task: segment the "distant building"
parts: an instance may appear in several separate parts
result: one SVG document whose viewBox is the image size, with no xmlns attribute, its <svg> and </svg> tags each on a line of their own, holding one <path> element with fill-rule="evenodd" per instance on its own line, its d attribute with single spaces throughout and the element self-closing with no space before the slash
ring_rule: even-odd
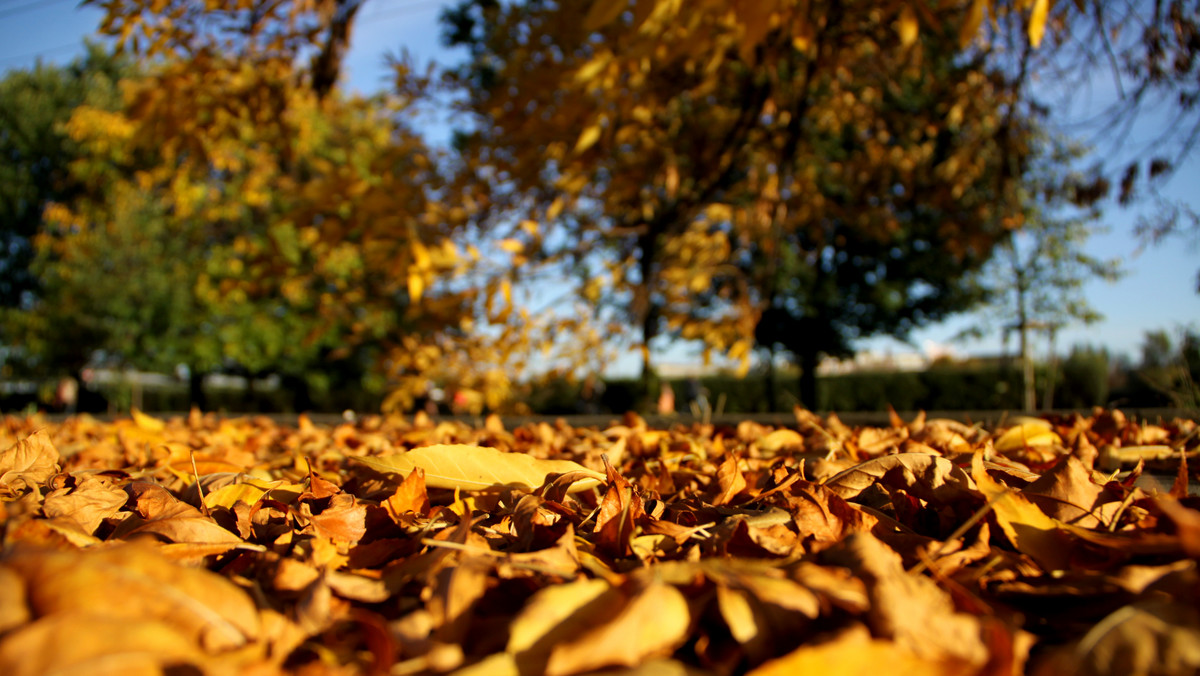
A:
<svg viewBox="0 0 1200 676">
<path fill-rule="evenodd" d="M 886 352 L 882 353 L 868 350 L 856 354 L 852 359 L 840 360 L 828 357 L 822 359 L 818 366 L 817 373 L 821 376 L 841 375 L 859 372 L 900 371 L 905 372 L 924 371 L 933 361 L 924 354 L 913 352 L 896 353 Z"/>
</svg>

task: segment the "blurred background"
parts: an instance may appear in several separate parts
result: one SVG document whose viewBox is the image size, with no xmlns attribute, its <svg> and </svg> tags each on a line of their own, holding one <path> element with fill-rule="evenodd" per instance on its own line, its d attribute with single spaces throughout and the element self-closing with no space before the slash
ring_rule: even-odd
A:
<svg viewBox="0 0 1200 676">
<path fill-rule="evenodd" d="M 820 410 L 961 410 L 1200 405 L 1200 220 L 1196 212 L 1200 2 L 1051 3 L 1045 0 L 831 2 L 702 0 L 457 0 L 107 0 L 0 1 L 0 410 L 10 413 L 142 410 L 484 412 L 589 413 Z"/>
</svg>

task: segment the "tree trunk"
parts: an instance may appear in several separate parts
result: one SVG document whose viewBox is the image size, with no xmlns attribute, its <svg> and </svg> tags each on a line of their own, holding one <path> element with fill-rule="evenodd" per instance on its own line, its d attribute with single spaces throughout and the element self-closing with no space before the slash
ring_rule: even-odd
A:
<svg viewBox="0 0 1200 676">
<path fill-rule="evenodd" d="M 189 403 L 191 407 L 204 411 L 207 409 L 207 403 L 203 385 L 206 374 L 193 368 L 189 368 Z"/>
<path fill-rule="evenodd" d="M 303 413 L 312 409 L 312 401 L 307 379 L 301 375 L 289 374 L 285 374 L 281 376 L 281 386 L 292 393 L 292 406 L 295 413 Z"/>
<path fill-rule="evenodd" d="M 312 87 L 318 98 L 324 99 L 336 85 L 341 73 L 344 57 L 349 45 L 352 27 L 355 16 L 364 3 L 364 0 L 337 0 L 335 10 L 331 18 L 326 41 L 318 54 L 314 56 L 311 66 L 312 80 Z"/>
<path fill-rule="evenodd" d="M 1042 404 L 1043 409 L 1048 410 L 1052 409 L 1054 405 L 1054 392 L 1056 384 L 1057 371 L 1058 367 L 1058 360 L 1056 348 L 1056 327 L 1050 325 L 1049 329 L 1049 339 L 1050 357 Z"/>
<path fill-rule="evenodd" d="M 777 382 L 777 375 L 775 367 L 775 349 L 773 343 L 767 347 L 767 362 L 765 378 L 766 407 L 768 412 L 775 412 L 777 409 L 777 398 L 776 394 Z"/>
<path fill-rule="evenodd" d="M 817 410 L 818 405 L 817 367 L 819 360 L 819 353 L 815 350 L 805 350 L 797 355 L 801 371 L 799 379 L 799 392 L 801 405 L 811 410 Z"/>
<path fill-rule="evenodd" d="M 1019 341 L 1022 365 L 1022 379 L 1023 389 L 1022 406 L 1024 411 L 1029 412 L 1036 410 L 1036 392 L 1034 378 L 1034 367 L 1032 355 L 1032 346 L 1029 339 L 1029 333 L 1031 326 L 1026 307 L 1026 283 L 1022 274 L 1018 269 L 1016 283 Z"/>
<path fill-rule="evenodd" d="M 1034 365 L 1032 355 L 1032 348 L 1028 336 L 1029 328 L 1023 319 L 1020 328 L 1020 346 L 1022 365 L 1022 374 L 1023 390 L 1022 405 L 1024 411 L 1029 412 L 1036 410 L 1036 397 Z"/>
</svg>

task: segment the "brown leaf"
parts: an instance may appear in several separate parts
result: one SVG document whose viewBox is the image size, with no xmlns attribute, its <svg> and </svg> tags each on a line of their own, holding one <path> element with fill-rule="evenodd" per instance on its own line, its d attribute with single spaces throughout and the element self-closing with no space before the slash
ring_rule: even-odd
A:
<svg viewBox="0 0 1200 676">
<path fill-rule="evenodd" d="M 61 488 L 53 491 L 46 496 L 43 506 L 43 511 L 47 517 L 67 519 L 77 524 L 84 533 L 92 534 L 104 519 L 115 516 L 128 500 L 128 495 L 104 478 L 91 475 L 82 475 L 74 488 Z"/>
<path fill-rule="evenodd" d="M 0 453 L 0 497 L 11 497 L 27 490 L 35 489 L 58 471 L 59 454 L 45 430 L 38 430 Z"/>
<path fill-rule="evenodd" d="M 717 476 L 720 493 L 713 499 L 712 504 L 717 506 L 729 504 L 738 494 L 746 488 L 747 483 L 738 466 L 738 459 L 732 454 L 727 454 L 725 459 L 718 468 Z"/>
<path fill-rule="evenodd" d="M 906 487 L 919 484 L 930 497 L 944 503 L 951 502 L 975 490 L 971 479 L 963 470 L 944 457 L 915 453 L 904 453 L 879 457 L 861 463 L 842 471 L 825 481 L 824 485 L 844 499 L 852 500 L 865 490 L 874 486 L 886 474 L 898 468 L 902 469 L 908 481 Z"/>
<path fill-rule="evenodd" d="M 0 671 L 9 676 L 40 676 L 48 674 L 161 674 L 172 670 L 202 672 L 204 666 L 212 661 L 191 641 L 175 628 L 162 622 L 135 617 L 125 617 L 117 621 L 109 615 L 73 610 L 46 617 L 6 635 L 0 641 Z"/>
<path fill-rule="evenodd" d="M 841 546 L 826 551 L 831 560 L 847 566 L 858 576 L 865 580 L 871 603 L 867 616 L 873 634 L 881 638 L 892 639 L 901 650 L 923 660 L 981 666 L 988 661 L 989 656 L 979 620 L 968 614 L 957 612 L 949 595 L 931 579 L 905 572 L 899 555 L 868 533 L 857 533 L 848 537 Z"/>
<path fill-rule="evenodd" d="M 408 474 L 389 498 L 382 503 L 390 518 L 398 525 L 405 527 L 411 525 L 414 517 L 426 517 L 429 513 L 430 504 L 424 479 L 424 470 L 418 468 Z"/>
<path fill-rule="evenodd" d="M 628 556 L 632 554 L 631 542 L 634 535 L 636 522 L 645 515 L 642 499 L 634 487 L 609 464 L 606 459 L 607 480 L 609 485 L 598 511 L 594 530 L 598 547 L 616 556 Z"/>
<path fill-rule="evenodd" d="M 19 551 L 5 558 L 3 565 L 18 573 L 25 580 L 30 608 L 38 618 L 60 614 L 86 613 L 107 618 L 106 624 L 120 625 L 126 621 L 151 621 L 164 624 L 204 650 L 221 651 L 243 646 L 256 637 L 259 625 L 258 613 L 254 603 L 241 589 L 224 579 L 207 571 L 181 567 L 161 557 L 149 545 L 125 545 L 99 551 L 67 552 Z"/>
<path fill-rule="evenodd" d="M 1182 499 L 1188 497 L 1190 480 L 1187 467 L 1187 452 L 1181 449 L 1180 454 L 1180 463 L 1176 476 L 1169 493 L 1173 497 L 1177 499 Z"/>
<path fill-rule="evenodd" d="M 824 485 L 796 480 L 785 493 L 797 532 L 803 541 L 828 544 L 840 541 L 851 533 L 871 529 L 875 524 L 875 519 L 852 507 L 834 491 Z"/>
<path fill-rule="evenodd" d="M 317 513 L 312 513 L 313 505 L 309 502 L 302 502 L 299 513 L 308 519 L 317 534 L 339 542 L 356 543 L 366 534 L 366 506 L 358 504 L 353 494 L 339 493 L 329 498 L 329 504 Z"/>
<path fill-rule="evenodd" d="M 1106 526 L 1121 507 L 1122 496 L 1095 484 L 1091 479 L 1091 473 L 1082 462 L 1073 456 L 1064 456 L 1057 464 L 1021 492 L 1052 518 L 1067 523 L 1087 528 Z"/>
<path fill-rule="evenodd" d="M 125 488 L 130 496 L 135 513 L 120 524 L 113 533 L 113 538 L 127 538 L 140 534 L 154 534 L 175 542 L 210 543 L 238 543 L 242 540 L 236 535 L 222 527 L 194 507 L 177 499 L 162 487 L 147 483 L 135 482 Z"/>
<path fill-rule="evenodd" d="M 1169 598 L 1153 598 L 1122 607 L 1101 620 L 1074 645 L 1060 651 L 1035 672 L 1036 676 L 1066 673 L 1082 676 L 1123 676 L 1127 675 L 1158 676 L 1194 674 L 1200 671 L 1200 614 L 1191 599 L 1185 602 Z"/>
</svg>

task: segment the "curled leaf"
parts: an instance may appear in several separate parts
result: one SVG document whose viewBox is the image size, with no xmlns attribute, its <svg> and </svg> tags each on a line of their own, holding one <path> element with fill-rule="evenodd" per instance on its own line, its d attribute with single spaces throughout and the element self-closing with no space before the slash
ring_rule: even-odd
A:
<svg viewBox="0 0 1200 676">
<path fill-rule="evenodd" d="M 35 488 L 58 471 L 58 453 L 45 431 L 39 430 L 0 453 L 0 495 L 14 495 L 28 488 Z"/>
</svg>

